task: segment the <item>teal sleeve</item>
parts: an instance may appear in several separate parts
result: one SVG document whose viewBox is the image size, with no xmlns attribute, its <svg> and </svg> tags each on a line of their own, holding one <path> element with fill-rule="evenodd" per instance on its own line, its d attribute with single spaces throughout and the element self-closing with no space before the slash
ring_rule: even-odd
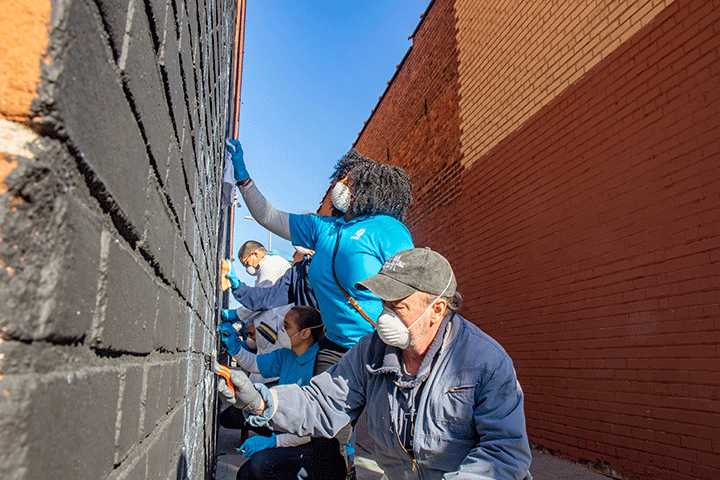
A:
<svg viewBox="0 0 720 480">
<path fill-rule="evenodd" d="M 261 375 L 266 378 L 279 377 L 282 364 L 280 354 L 282 349 L 278 349 L 265 354 L 259 355 L 256 358 L 258 370 Z"/>
<path fill-rule="evenodd" d="M 414 248 L 412 237 L 406 226 L 393 218 L 385 227 L 385 232 L 379 243 L 379 254 L 380 258 L 383 263 L 395 254 L 405 250 Z"/>
<path fill-rule="evenodd" d="M 289 214 L 289 223 L 291 235 L 291 243 L 294 245 L 301 246 L 306 248 L 315 249 L 315 244 L 320 223 L 318 215 L 307 215 Z"/>
</svg>

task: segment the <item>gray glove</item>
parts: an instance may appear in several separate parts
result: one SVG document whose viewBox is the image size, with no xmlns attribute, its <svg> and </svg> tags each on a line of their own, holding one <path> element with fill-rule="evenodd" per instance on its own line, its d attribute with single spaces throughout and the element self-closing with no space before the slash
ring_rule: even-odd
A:
<svg viewBox="0 0 720 480">
<path fill-rule="evenodd" d="M 234 395 L 223 376 L 218 381 L 218 390 L 228 403 L 251 414 L 256 414 L 263 406 L 263 399 L 260 394 L 255 388 L 245 373 L 240 370 L 231 369 L 231 378 L 235 391 Z"/>
</svg>

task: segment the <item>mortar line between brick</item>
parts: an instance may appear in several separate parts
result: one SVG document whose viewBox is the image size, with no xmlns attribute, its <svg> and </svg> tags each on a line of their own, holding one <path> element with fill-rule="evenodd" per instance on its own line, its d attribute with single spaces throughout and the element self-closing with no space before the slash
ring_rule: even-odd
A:
<svg viewBox="0 0 720 480">
<path fill-rule="evenodd" d="M 120 54 L 117 63 L 121 71 L 124 71 L 126 66 L 130 45 L 132 24 L 135 16 L 135 10 L 136 0 L 130 0 L 129 2 L 124 33 Z"/>
<path fill-rule="evenodd" d="M 130 33 L 132 26 L 132 21 L 135 15 L 135 2 L 140 0 L 131 0 L 128 9 L 128 15 L 125 29 L 122 48 L 122 52 L 116 52 L 111 41 L 111 37 L 108 32 L 108 26 L 102 14 L 99 15 L 106 40 L 113 54 L 120 56 L 114 59 L 119 71 L 118 79 L 142 138 L 152 171 L 154 172 L 162 192 L 166 199 L 178 232 L 182 232 L 178 214 L 171 200 L 168 195 L 164 190 L 164 185 L 157 161 L 152 152 L 146 130 L 139 114 L 138 108 L 127 81 L 125 74 L 124 68 L 131 37 Z M 175 131 L 175 138 L 178 142 L 177 126 L 176 128 L 171 102 L 169 105 L 169 114 L 173 122 L 173 127 Z M 150 11 L 147 16 L 150 27 L 155 25 Z M 101 5 L 95 0 L 95 4 L 99 12 L 102 12 Z M 165 73 L 164 66 L 160 65 L 160 72 L 162 76 Z M 150 9 L 146 2 L 146 10 Z M 151 33 L 156 30 L 151 27 Z M 156 41 L 155 36 L 152 41 Z"/>
<path fill-rule="evenodd" d="M 143 432 L 145 420 L 147 404 L 148 377 L 148 373 L 151 366 L 146 363 L 143 367 L 143 375 L 141 392 L 140 401 L 140 409 L 138 425 L 138 429 L 137 438 L 139 438 L 141 443 L 144 439 L 141 436 Z"/>
<path fill-rule="evenodd" d="M 91 346 L 101 336 L 104 322 L 107 305 L 107 281 L 109 265 L 109 250 L 111 237 L 109 231 L 102 229 L 100 240 L 100 254 L 98 280 L 98 284 L 95 311 L 93 315 L 90 331 L 90 336 L 88 341 Z"/>
<path fill-rule="evenodd" d="M 151 433 L 132 449 L 131 452 L 121 464 L 116 466 L 107 478 L 110 480 L 122 479 L 127 478 L 127 472 L 132 470 L 133 466 L 135 466 L 152 447 L 155 444 L 166 434 L 168 429 L 171 425 L 174 418 L 181 410 L 174 408 L 168 411 L 160 420 Z M 173 471 L 173 479 L 175 475 Z"/>
<path fill-rule="evenodd" d="M 109 216 L 119 235 L 134 249 L 139 237 L 122 208 L 117 202 L 107 189 L 106 186 L 91 167 L 84 159 L 83 155 L 75 146 L 70 138 L 62 136 L 50 136 L 63 142 L 68 152 L 75 160 L 79 171 L 83 177 L 92 197 L 97 201 L 102 211 Z"/>
<path fill-rule="evenodd" d="M 120 462 L 119 455 L 120 455 L 119 448 L 119 444 L 122 426 L 123 413 L 122 409 L 122 405 L 126 383 L 126 372 L 122 372 L 120 376 L 120 382 L 117 405 L 117 418 L 116 416 L 114 447 L 115 451 L 114 456 L 114 464 L 116 468 Z"/>
</svg>

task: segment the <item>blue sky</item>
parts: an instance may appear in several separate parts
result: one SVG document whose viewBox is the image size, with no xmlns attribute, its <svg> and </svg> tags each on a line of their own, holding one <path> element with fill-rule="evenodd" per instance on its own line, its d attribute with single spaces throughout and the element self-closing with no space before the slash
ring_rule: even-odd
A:
<svg viewBox="0 0 720 480">
<path fill-rule="evenodd" d="M 271 1 L 249 0 L 246 13 L 246 29 L 239 132 L 248 171 L 260 190 L 277 209 L 293 213 L 315 212 L 329 184 L 329 177 L 337 160 L 350 149 L 358 134 L 411 44 L 409 39 L 430 0 L 338 1 L 303 0 Z M 267 246 L 268 232 L 254 222 L 243 218 L 250 214 L 244 205 L 235 211 L 233 247 L 236 256 L 238 247 L 248 239 L 258 240 Z M 286 254 L 293 254 L 290 243 L 273 235 L 272 248 Z M 237 260 L 234 264 L 238 277 L 250 284 L 254 282 Z"/>
</svg>

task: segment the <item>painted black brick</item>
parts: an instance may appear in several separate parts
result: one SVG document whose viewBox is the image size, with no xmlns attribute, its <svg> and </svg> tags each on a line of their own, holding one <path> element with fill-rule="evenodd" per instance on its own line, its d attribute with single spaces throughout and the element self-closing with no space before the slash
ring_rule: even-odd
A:
<svg viewBox="0 0 720 480">
<path fill-rule="evenodd" d="M 100 350 L 109 350 L 117 352 L 130 352 L 138 354 L 146 354 L 152 351 L 152 339 L 150 330 L 155 314 L 154 308 L 158 285 L 148 271 L 141 266 L 135 255 L 120 247 L 118 241 L 112 240 L 109 246 L 107 281 L 105 292 L 107 305 L 104 317 L 97 327 L 91 342 L 94 347 Z"/>
<path fill-rule="evenodd" d="M 62 70 L 58 74 L 56 95 L 54 104 L 63 123 L 58 127 L 68 136 L 82 160 L 88 164 L 110 194 L 118 202 L 116 208 L 124 213 L 135 228 L 140 228 L 145 210 L 145 189 L 149 163 L 141 134 L 124 91 L 108 45 L 101 41 L 105 37 L 95 9 L 90 4 L 74 0 L 69 6 L 66 32 L 68 44 Z"/>
<path fill-rule="evenodd" d="M 97 217 L 83 204 L 71 196 L 68 201 L 66 226 L 68 230 L 68 250 L 58 276 L 58 283 L 53 304 L 55 308 L 46 321 L 43 329 L 45 336 L 57 339 L 76 340 L 82 339 L 90 330 L 96 306 L 100 261 L 100 242 L 101 230 Z"/>
<path fill-rule="evenodd" d="M 46 478 L 49 474 L 54 478 L 104 478 L 114 467 L 114 436 L 119 385 L 119 375 L 116 369 L 88 369 L 74 372 L 61 373 L 26 379 L 29 399 L 25 412 L 26 430 L 22 432 L 3 432 L 4 435 L 24 437 L 26 445 L 45 446 L 28 449 L 25 464 L 26 471 L 25 478 L 31 479 Z"/>
<path fill-rule="evenodd" d="M 148 208 L 146 216 L 143 245 L 153 257 L 166 280 L 172 271 L 174 251 L 174 240 L 179 234 L 173 214 L 168 207 L 163 194 L 155 180 L 150 180 L 148 188 Z"/>
</svg>

